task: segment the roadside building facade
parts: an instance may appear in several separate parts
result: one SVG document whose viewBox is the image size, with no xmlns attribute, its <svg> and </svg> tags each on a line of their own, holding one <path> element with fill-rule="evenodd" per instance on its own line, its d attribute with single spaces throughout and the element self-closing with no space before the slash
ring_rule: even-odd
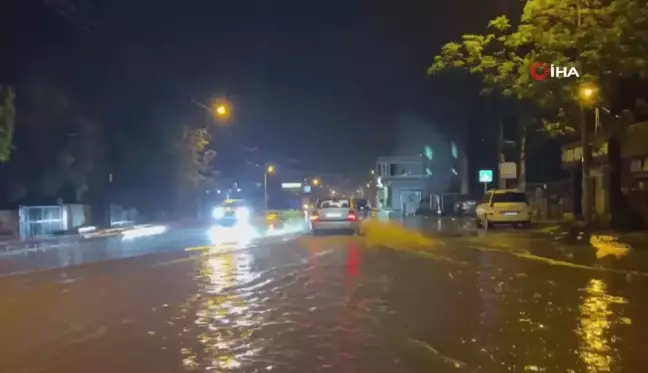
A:
<svg viewBox="0 0 648 373">
<path fill-rule="evenodd" d="M 450 211 L 453 200 L 458 197 L 462 188 L 461 175 L 465 175 L 466 162 L 461 162 L 461 157 L 454 143 L 443 142 L 443 144 L 429 145 L 410 147 L 399 147 L 389 156 L 378 157 L 376 166 L 377 206 L 383 209 L 395 210 L 405 215 L 414 214 L 418 210 Z"/>
<path fill-rule="evenodd" d="M 620 138 L 621 160 L 621 186 L 630 206 L 636 214 L 641 215 L 647 223 L 648 220 L 648 122 L 641 122 L 629 126 Z M 590 172 L 590 185 L 593 192 L 591 200 L 586 202 L 592 206 L 592 210 L 598 221 L 605 222 L 609 220 L 610 207 L 609 194 L 609 175 L 610 167 L 607 144 L 592 146 L 592 164 Z M 562 160 L 563 168 L 571 172 L 573 176 L 573 196 L 574 200 L 582 199 L 581 184 L 581 171 L 582 148 L 577 142 L 563 147 L 562 152 Z"/>
</svg>

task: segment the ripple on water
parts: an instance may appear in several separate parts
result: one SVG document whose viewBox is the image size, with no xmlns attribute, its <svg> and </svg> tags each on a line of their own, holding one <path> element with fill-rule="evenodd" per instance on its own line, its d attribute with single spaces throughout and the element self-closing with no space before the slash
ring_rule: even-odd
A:
<svg viewBox="0 0 648 373">
<path fill-rule="evenodd" d="M 625 312 L 628 300 L 609 291 L 607 279 L 592 278 L 590 272 L 546 265 L 536 261 L 523 261 L 511 256 L 498 256 L 483 251 L 477 261 L 462 265 L 433 257 L 425 260 L 394 251 L 371 250 L 361 253 L 357 243 L 348 244 L 323 256 L 316 246 L 306 248 L 305 256 L 276 269 L 261 271 L 248 251 L 238 251 L 202 258 L 198 279 L 202 290 L 184 306 L 181 356 L 185 369 L 225 371 L 309 371 L 332 370 L 384 372 L 405 371 L 465 372 L 480 371 L 568 371 L 579 372 L 614 371 L 619 365 L 622 336 L 631 320 Z M 542 275 L 547 268 L 569 274 L 565 278 Z"/>
<path fill-rule="evenodd" d="M 349 262 L 333 255 L 317 257 L 327 259 L 317 264 L 306 261 L 294 266 L 288 265 L 281 271 L 255 272 L 251 254 L 242 251 L 207 257 L 201 263 L 198 280 L 201 285 L 201 295 L 193 298 L 184 305 L 182 336 L 184 342 L 181 351 L 184 369 L 191 370 L 240 371 L 268 370 L 291 371 L 315 371 L 356 364 L 362 370 L 375 367 L 374 371 L 387 371 L 385 363 L 398 364 L 398 357 L 388 352 L 378 353 L 387 342 L 379 320 L 382 315 L 390 315 L 392 311 L 384 300 L 373 297 L 365 297 L 357 292 L 364 287 L 358 272 L 349 267 Z M 351 258 L 352 268 L 358 258 L 354 253 Z"/>
</svg>

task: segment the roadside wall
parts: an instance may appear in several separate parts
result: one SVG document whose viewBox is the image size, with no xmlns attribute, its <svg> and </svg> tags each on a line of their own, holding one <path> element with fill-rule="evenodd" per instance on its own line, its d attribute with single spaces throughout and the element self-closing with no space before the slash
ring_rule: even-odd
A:
<svg viewBox="0 0 648 373">
<path fill-rule="evenodd" d="M 18 222 L 18 215 L 17 211 L 13 210 L 0 210 L 0 240 L 5 239 L 12 239 L 18 236 L 19 229 Z"/>
</svg>

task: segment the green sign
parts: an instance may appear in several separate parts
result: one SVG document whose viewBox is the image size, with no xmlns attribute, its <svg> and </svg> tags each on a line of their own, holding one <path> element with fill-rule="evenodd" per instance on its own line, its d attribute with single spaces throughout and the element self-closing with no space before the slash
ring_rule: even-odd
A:
<svg viewBox="0 0 648 373">
<path fill-rule="evenodd" d="M 493 180 L 493 171 L 491 170 L 479 170 L 479 182 L 482 183 L 491 183 Z"/>
</svg>

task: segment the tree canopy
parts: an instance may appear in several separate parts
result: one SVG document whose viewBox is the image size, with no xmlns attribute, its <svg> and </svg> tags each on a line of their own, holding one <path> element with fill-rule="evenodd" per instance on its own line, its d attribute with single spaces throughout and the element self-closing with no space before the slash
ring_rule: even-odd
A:
<svg viewBox="0 0 648 373">
<path fill-rule="evenodd" d="M 15 119 L 15 108 L 14 103 L 15 95 L 13 89 L 10 87 L 4 87 L 0 85 L 0 163 L 4 163 L 9 160 L 13 146 L 14 125 Z"/>
<path fill-rule="evenodd" d="M 177 154 L 178 166 L 177 170 L 182 184 L 191 188 L 196 188 L 203 184 L 209 176 L 207 174 L 209 167 L 216 155 L 215 151 L 208 149 L 210 138 L 207 128 L 201 128 L 195 129 L 188 127 L 183 127 L 181 139 L 176 146 Z"/>
<path fill-rule="evenodd" d="M 14 186 L 9 190 L 13 200 L 26 197 L 49 198 L 61 197 L 62 193 L 67 194 L 65 199 L 81 200 L 84 193 L 90 189 L 90 174 L 99 168 L 103 146 L 98 123 L 90 119 L 69 96 L 53 86 L 45 84 L 31 84 L 20 87 L 23 94 L 22 114 L 18 120 L 19 124 L 15 134 L 12 158 L 7 164 Z M 26 192 L 15 193 L 22 190 Z"/>
<path fill-rule="evenodd" d="M 648 7 L 645 0 L 584 1 L 580 0 L 527 0 L 517 26 L 513 26 L 507 16 L 500 16 L 490 21 L 487 32 L 481 35 L 463 35 L 460 41 L 445 44 L 429 69 L 431 75 L 448 69 L 461 68 L 482 76 L 485 84 L 484 93 L 496 92 L 532 103 L 542 110 L 546 129 L 552 134 L 561 134 L 580 130 L 578 117 L 581 100 L 579 89 L 584 83 L 597 87 L 600 94 L 595 99 L 604 103 L 623 77 L 644 76 L 648 71 Z M 548 79 L 537 82 L 530 74 L 531 64 L 539 61 L 560 66 L 576 66 L 581 78 Z"/>
</svg>

